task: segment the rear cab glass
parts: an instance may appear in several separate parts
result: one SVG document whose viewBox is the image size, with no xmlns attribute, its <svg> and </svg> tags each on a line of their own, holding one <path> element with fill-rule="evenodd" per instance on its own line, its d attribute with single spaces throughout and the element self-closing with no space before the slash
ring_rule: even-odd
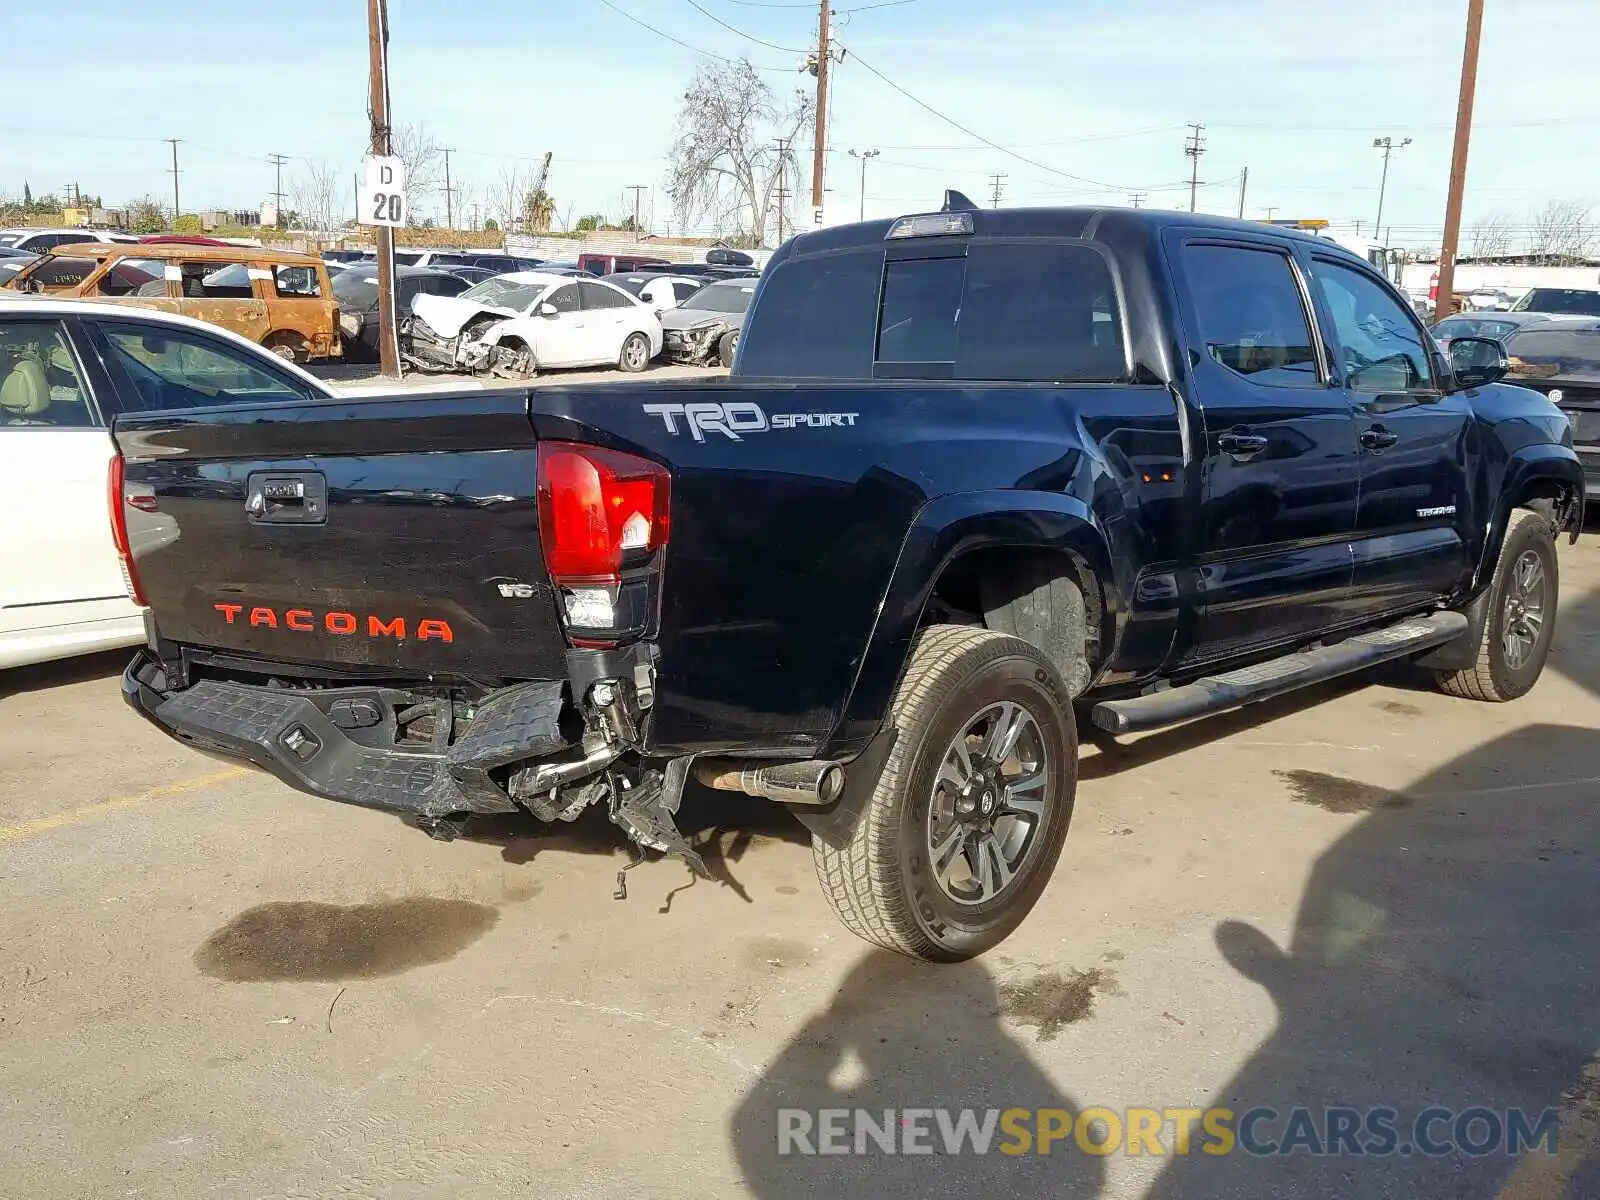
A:
<svg viewBox="0 0 1600 1200">
<path fill-rule="evenodd" d="M 930 240 L 929 245 L 863 249 L 798 258 L 782 264 L 767 279 L 743 341 L 742 374 L 820 378 L 930 378 L 1030 382 L 1111 382 L 1128 376 L 1120 307 L 1111 266 L 1094 244 L 1071 240 L 973 240 L 965 244 Z"/>
</svg>

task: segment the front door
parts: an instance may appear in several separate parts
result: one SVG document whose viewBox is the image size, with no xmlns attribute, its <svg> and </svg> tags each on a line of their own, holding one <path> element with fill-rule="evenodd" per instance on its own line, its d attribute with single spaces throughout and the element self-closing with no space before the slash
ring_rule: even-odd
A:
<svg viewBox="0 0 1600 1200">
<path fill-rule="evenodd" d="M 534 341 L 533 349 L 536 361 L 541 367 L 566 367 L 582 365 L 590 360 L 585 357 L 590 344 L 586 316 L 581 307 L 577 282 L 569 282 L 552 289 L 534 309 L 531 330 Z M 543 315 L 542 310 L 546 303 L 557 310 L 554 316 Z"/>
<path fill-rule="evenodd" d="M 1196 597 L 1198 618 L 1189 661 L 1212 660 L 1263 649 L 1338 625 L 1351 583 L 1350 538 L 1355 527 L 1357 488 L 1355 421 L 1346 394 L 1330 384 L 1326 360 L 1313 335 L 1306 282 L 1287 245 L 1240 236 L 1216 237 L 1181 230 L 1170 233 L 1166 249 L 1176 269 L 1193 387 L 1204 421 L 1202 504 L 1192 536 L 1197 543 Z"/>
<path fill-rule="evenodd" d="M 1376 616 L 1425 604 L 1450 594 L 1471 571 L 1467 547 L 1474 527 L 1488 515 L 1471 513 L 1466 470 L 1471 405 L 1466 395 L 1444 395 L 1429 348 L 1429 336 L 1387 284 L 1365 267 L 1327 256 L 1312 255 L 1310 271 L 1335 378 L 1342 383 L 1356 417 L 1360 462 L 1360 490 L 1353 543 L 1354 585 L 1348 608 L 1352 615 Z"/>
</svg>

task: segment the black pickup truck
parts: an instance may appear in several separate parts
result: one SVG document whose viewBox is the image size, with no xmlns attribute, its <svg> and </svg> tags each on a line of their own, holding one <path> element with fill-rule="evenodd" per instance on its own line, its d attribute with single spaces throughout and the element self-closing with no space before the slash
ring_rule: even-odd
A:
<svg viewBox="0 0 1600 1200">
<path fill-rule="evenodd" d="M 956 960 L 991 948 L 1023 919 L 1052 875 L 1074 805 L 1078 715 L 1113 737 L 1253 702 L 1390 659 L 1416 659 L 1455 695 L 1498 702 L 1523 695 L 1541 674 L 1557 613 L 1557 534 L 1579 531 L 1585 491 L 1566 418 L 1545 397 L 1498 381 L 1507 364 L 1498 343 L 1462 337 L 1444 355 L 1388 281 L 1336 244 L 1261 224 L 1151 212 L 1078 209 L 980 211 L 952 192 L 939 212 L 809 232 L 786 243 L 762 276 L 732 377 L 222 406 L 128 416 L 117 422 L 112 507 L 131 582 L 150 606 L 149 640 L 122 681 L 130 705 L 195 748 L 248 760 L 308 793 L 391 810 L 446 838 L 474 814 L 526 811 L 553 822 L 600 804 L 636 843 L 698 862 L 673 821 L 687 780 L 785 803 L 810 827 L 820 883 L 845 924 L 862 937 L 916 957 Z"/>
</svg>

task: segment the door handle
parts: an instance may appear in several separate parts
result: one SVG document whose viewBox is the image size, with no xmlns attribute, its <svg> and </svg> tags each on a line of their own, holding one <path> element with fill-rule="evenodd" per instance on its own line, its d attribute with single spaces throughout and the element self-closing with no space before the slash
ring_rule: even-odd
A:
<svg viewBox="0 0 1600 1200">
<path fill-rule="evenodd" d="M 1375 426 L 1362 432 L 1359 436 L 1359 442 L 1362 447 L 1375 452 L 1380 452 L 1393 446 L 1399 441 L 1399 435 L 1380 426 Z"/>
<path fill-rule="evenodd" d="M 1242 461 L 1264 451 L 1268 446 L 1269 442 L 1266 436 L 1255 434 L 1240 429 L 1236 429 L 1220 435 L 1218 442 L 1219 449 L 1233 457 L 1237 461 Z"/>
</svg>

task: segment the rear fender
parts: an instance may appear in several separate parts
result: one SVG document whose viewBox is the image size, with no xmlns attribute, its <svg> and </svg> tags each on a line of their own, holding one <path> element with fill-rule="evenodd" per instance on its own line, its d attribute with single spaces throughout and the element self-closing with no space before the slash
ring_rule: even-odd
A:
<svg viewBox="0 0 1600 1200">
<path fill-rule="evenodd" d="M 863 752 L 883 723 L 891 699 L 904 673 L 933 588 L 947 564 L 964 553 L 990 547 L 1054 549 L 1069 552 L 1098 582 L 1101 593 L 1101 645 L 1110 647 L 1126 613 L 1126 602 L 1114 578 L 1106 534 L 1093 513 L 1080 500 L 1066 495 L 1017 490 L 960 493 L 935 500 L 922 508 L 906 536 L 841 718 L 818 757 L 847 758 Z"/>
</svg>

